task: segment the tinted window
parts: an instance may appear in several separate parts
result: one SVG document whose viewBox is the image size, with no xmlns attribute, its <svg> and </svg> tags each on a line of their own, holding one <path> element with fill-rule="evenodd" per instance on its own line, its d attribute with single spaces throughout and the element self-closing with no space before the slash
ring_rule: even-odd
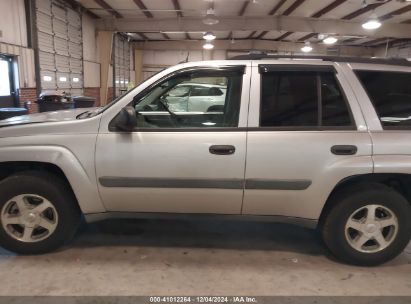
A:
<svg viewBox="0 0 411 304">
<path fill-rule="evenodd" d="M 187 75 L 179 76 L 169 79 L 159 84 L 153 88 L 144 95 L 137 98 L 134 102 L 138 120 L 138 127 L 143 128 L 190 128 L 231 127 L 238 127 L 238 122 L 241 94 L 242 74 L 230 72 L 227 76 L 222 75 L 220 70 L 214 77 L 210 71 L 205 77 Z"/>
<path fill-rule="evenodd" d="M 261 110 L 261 120 L 260 125 L 264 127 L 301 127 L 334 126 L 351 126 L 352 124 L 347 104 L 335 77 L 333 73 L 329 72 L 284 71 L 262 73 Z"/>
<path fill-rule="evenodd" d="M 375 108 L 383 127 L 390 128 L 390 127 L 399 128 L 411 126 L 411 73 L 392 72 L 370 71 L 356 71 L 356 73 L 368 94 Z"/>
<path fill-rule="evenodd" d="M 351 121 L 350 114 L 347 104 L 340 88 L 335 77 L 332 73 L 321 73 L 321 83 L 322 105 L 322 126 L 347 126 L 351 125 Z"/>
<path fill-rule="evenodd" d="M 275 72 L 262 75 L 262 96 L 261 119 L 261 126 L 314 126 L 318 124 L 318 102 L 316 73 L 310 72 Z"/>
</svg>

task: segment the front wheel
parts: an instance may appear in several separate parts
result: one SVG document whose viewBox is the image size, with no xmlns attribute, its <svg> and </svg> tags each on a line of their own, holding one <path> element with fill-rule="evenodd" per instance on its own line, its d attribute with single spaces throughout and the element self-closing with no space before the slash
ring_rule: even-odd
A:
<svg viewBox="0 0 411 304">
<path fill-rule="evenodd" d="M 17 253 L 26 254 L 36 254 L 48 252 L 57 248 L 72 238 L 79 224 L 81 214 L 78 206 L 73 194 L 65 182 L 58 177 L 47 173 L 39 172 L 21 172 L 4 179 L 0 183 L 0 245 L 9 250 Z"/>
<path fill-rule="evenodd" d="M 408 201 L 396 191 L 386 186 L 379 184 L 371 184 L 349 189 L 339 194 L 333 198 L 333 206 L 326 215 L 323 223 L 322 232 L 324 242 L 333 254 L 340 259 L 352 264 L 370 266 L 380 264 L 392 259 L 403 251 L 410 239 L 411 224 L 411 207 Z"/>
</svg>

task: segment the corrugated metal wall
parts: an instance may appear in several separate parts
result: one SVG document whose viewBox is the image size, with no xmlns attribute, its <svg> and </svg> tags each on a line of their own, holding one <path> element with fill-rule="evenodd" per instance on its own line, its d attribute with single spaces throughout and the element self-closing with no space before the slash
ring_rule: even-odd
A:
<svg viewBox="0 0 411 304">
<path fill-rule="evenodd" d="M 114 85 L 115 89 L 114 93 L 115 97 L 117 97 L 123 94 L 127 91 L 128 84 L 130 80 L 130 57 L 131 55 L 130 50 L 131 46 L 127 39 L 117 34 L 114 37 Z"/>
<path fill-rule="evenodd" d="M 22 88 L 32 88 L 36 87 L 35 74 L 34 53 L 33 49 L 12 45 L 0 43 L 0 53 L 12 55 L 17 56 L 18 69 L 18 73 L 19 87 Z"/>
<path fill-rule="evenodd" d="M 81 14 L 73 9 L 63 2 L 56 0 L 36 0 L 36 22 L 39 54 L 40 76 L 41 91 L 54 90 L 60 90 L 69 92 L 73 95 L 82 95 L 83 91 L 83 68 L 82 59 L 83 55 L 82 44 L 82 31 Z"/>
</svg>

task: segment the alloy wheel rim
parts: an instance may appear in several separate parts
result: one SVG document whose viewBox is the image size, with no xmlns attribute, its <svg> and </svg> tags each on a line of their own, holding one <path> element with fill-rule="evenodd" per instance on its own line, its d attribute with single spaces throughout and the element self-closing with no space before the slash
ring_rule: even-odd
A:
<svg viewBox="0 0 411 304">
<path fill-rule="evenodd" d="M 363 253 L 375 253 L 383 250 L 392 244 L 396 237 L 398 230 L 398 220 L 394 213 L 388 208 L 384 206 L 376 204 L 369 204 L 358 209 L 351 214 L 348 219 L 345 226 L 345 236 L 347 241 L 352 248 Z"/>
<path fill-rule="evenodd" d="M 53 204 L 45 198 L 41 196 L 33 194 L 23 194 L 11 198 L 3 207 L 1 211 L 1 222 L 3 228 L 7 234 L 16 240 L 29 243 L 39 242 L 49 237 L 56 230 L 58 223 L 58 214 Z"/>
</svg>

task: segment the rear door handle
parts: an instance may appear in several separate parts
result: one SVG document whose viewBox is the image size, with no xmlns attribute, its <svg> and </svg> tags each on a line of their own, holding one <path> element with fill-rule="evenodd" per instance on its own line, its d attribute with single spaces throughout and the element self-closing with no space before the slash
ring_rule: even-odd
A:
<svg viewBox="0 0 411 304">
<path fill-rule="evenodd" d="M 336 155 L 352 155 L 356 154 L 358 149 L 357 146 L 353 145 L 335 145 L 331 147 L 331 152 Z"/>
<path fill-rule="evenodd" d="M 209 147 L 209 151 L 211 154 L 222 155 L 229 155 L 234 154 L 235 151 L 235 147 L 231 145 L 213 145 Z"/>
</svg>

